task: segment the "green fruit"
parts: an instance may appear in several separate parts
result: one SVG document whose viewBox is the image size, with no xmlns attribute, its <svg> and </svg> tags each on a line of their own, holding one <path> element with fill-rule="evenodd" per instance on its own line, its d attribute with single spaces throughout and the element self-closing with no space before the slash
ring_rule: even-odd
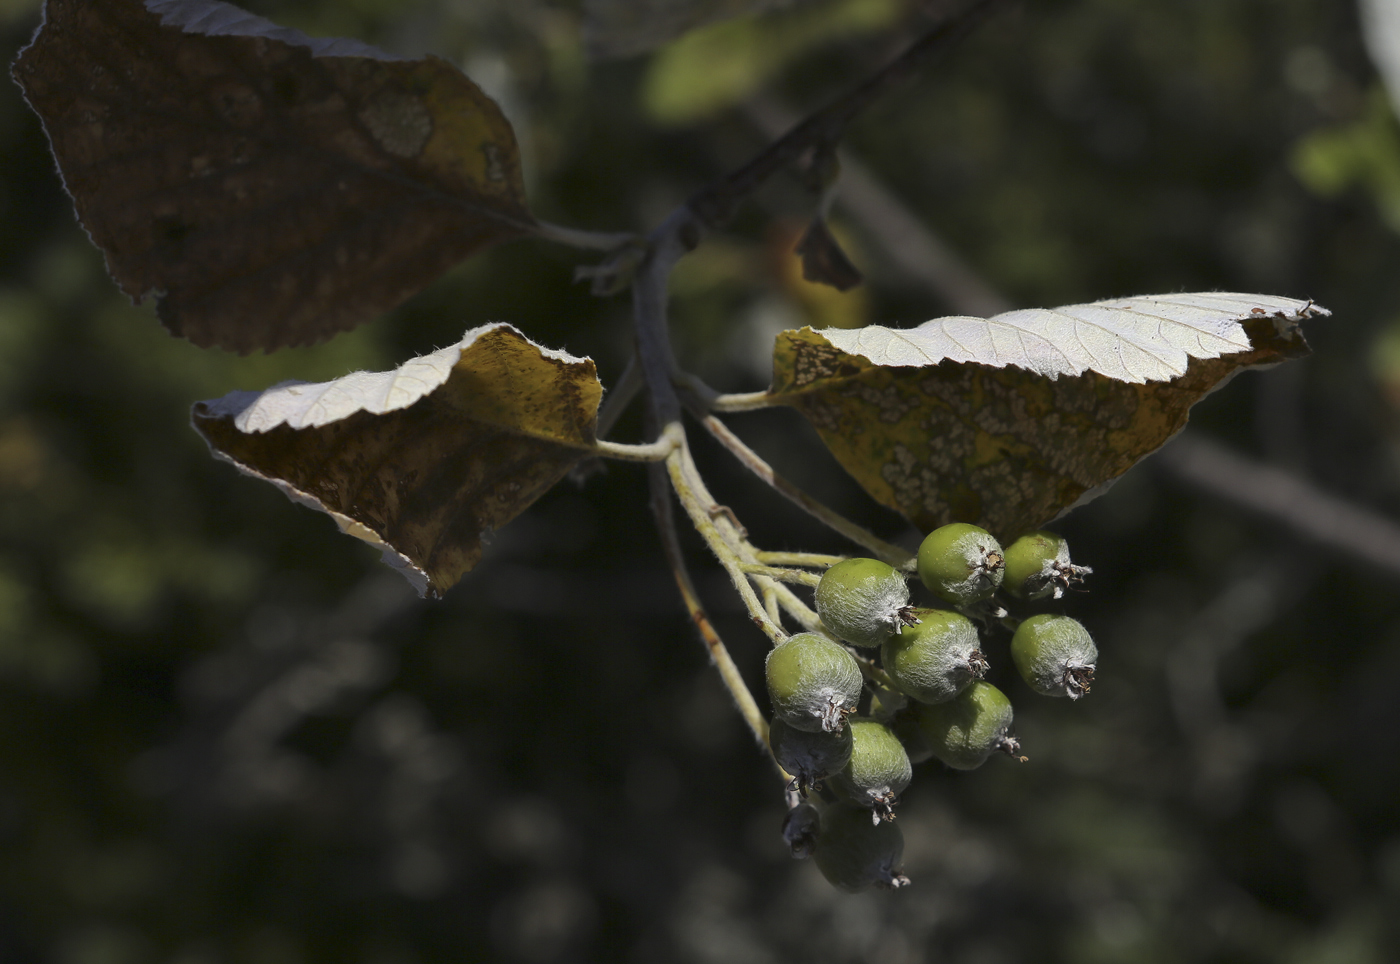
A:
<svg viewBox="0 0 1400 964">
<path fill-rule="evenodd" d="M 921 579 L 929 589 L 956 606 L 965 607 L 990 597 L 1001 585 L 1004 571 L 1004 557 L 999 543 L 983 529 L 966 523 L 954 523 L 936 529 L 925 538 L 918 552 L 917 567 Z"/>
<path fill-rule="evenodd" d="M 876 559 L 852 558 L 834 565 L 823 574 L 815 592 L 815 608 L 824 625 L 835 635 L 857 646 L 876 647 L 910 621 L 909 610 L 910 593 L 904 576 L 892 567 Z"/>
<path fill-rule="evenodd" d="M 840 645 L 825 637 L 814 633 L 803 633 L 788 638 L 771 650 L 767 659 L 765 675 L 774 715 L 798 730 L 838 732 L 844 727 L 845 717 L 856 709 L 863 687 L 861 671 L 853 656 Z"/>
<path fill-rule="evenodd" d="M 854 742 L 849 762 L 829 780 L 832 788 L 843 794 L 852 802 L 862 806 L 873 821 L 894 820 L 893 809 L 898 796 L 912 781 L 912 766 L 901 742 L 887 726 L 877 721 L 865 719 L 852 719 L 849 724 Z"/>
<path fill-rule="evenodd" d="M 914 610 L 920 622 L 887 639 L 882 648 L 882 666 L 903 693 L 921 702 L 938 703 L 953 699 L 972 682 L 985 674 L 989 664 L 980 650 L 977 632 L 970 620 L 958 613 L 944 610 Z"/>
<path fill-rule="evenodd" d="M 994 752 L 1000 751 L 1016 757 L 1019 751 L 1019 742 L 1008 734 L 1014 716 L 1009 700 L 998 688 L 984 681 L 976 681 L 953 700 L 938 704 L 914 704 L 906 712 L 902 726 L 915 728 L 931 754 L 950 767 L 965 770 L 978 768 Z"/>
<path fill-rule="evenodd" d="M 1025 619 L 1015 633 L 1011 643 L 1012 658 L 1021 676 L 1036 692 L 1050 696 L 1067 696 L 1075 700 L 1089 692 L 1097 660 L 1097 649 L 1089 633 L 1078 621 L 1065 616 L 1042 614 Z"/>
<path fill-rule="evenodd" d="M 813 805 L 804 802 L 788 811 L 783 821 L 782 832 L 785 841 L 789 846 L 794 859 L 806 859 L 812 855 L 816 847 L 821 824 L 819 812 Z"/>
<path fill-rule="evenodd" d="M 839 803 L 826 808 L 822 814 L 815 854 L 816 863 L 824 877 L 838 889 L 853 893 L 875 886 L 892 889 L 908 885 L 909 879 L 898 872 L 904 845 L 902 830 L 895 824 L 887 822 L 871 823 L 866 809 L 849 803 Z"/>
<path fill-rule="evenodd" d="M 1091 567 L 1072 565 L 1066 539 L 1056 534 L 1045 530 L 1020 537 L 1006 549 L 1004 586 L 1014 597 L 1034 599 L 1050 596 L 1058 600 L 1072 584 L 1082 582 L 1084 576 L 1092 572 Z"/>
<path fill-rule="evenodd" d="M 851 727 L 844 727 L 837 733 L 818 730 L 814 732 L 797 729 L 775 717 L 769 727 L 769 744 L 776 760 L 785 771 L 793 775 L 793 782 L 790 788 L 804 795 L 821 781 L 842 769 L 850 759 L 853 743 Z"/>
</svg>

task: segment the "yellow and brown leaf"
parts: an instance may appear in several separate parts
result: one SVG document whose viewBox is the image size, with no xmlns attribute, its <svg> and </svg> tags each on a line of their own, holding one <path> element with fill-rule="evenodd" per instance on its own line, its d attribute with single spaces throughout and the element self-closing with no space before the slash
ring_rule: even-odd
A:
<svg viewBox="0 0 1400 964">
<path fill-rule="evenodd" d="M 1164 380 L 1125 381 L 1093 370 L 1051 376 L 999 359 L 986 362 L 943 358 L 920 364 L 884 364 L 832 344 L 833 339 L 853 340 L 859 332 L 786 331 L 776 341 L 771 401 L 798 409 L 812 424 L 838 460 L 877 501 L 903 513 L 924 532 L 953 521 L 974 522 L 1004 540 L 1038 528 L 1094 494 L 1184 428 L 1190 407 L 1240 369 L 1274 364 L 1309 353 L 1296 321 L 1323 311 L 1308 303 L 1267 298 L 1268 311 L 1244 307 L 1235 321 L 1248 348 L 1208 357 L 1183 353 L 1180 373 Z M 867 337 L 865 342 L 884 345 L 883 336 Z"/>
<path fill-rule="evenodd" d="M 275 483 L 289 498 L 330 514 L 342 529 L 384 550 L 385 561 L 399 569 L 422 594 L 439 596 L 480 559 L 482 534 L 505 525 L 563 477 L 595 444 L 596 415 L 602 392 L 593 361 L 538 347 L 509 325 L 495 324 L 469 331 L 458 344 L 412 360 L 393 372 L 357 373 L 323 384 L 290 383 L 260 392 L 239 392 L 194 406 L 193 423 L 217 455 L 246 473 Z"/>
</svg>

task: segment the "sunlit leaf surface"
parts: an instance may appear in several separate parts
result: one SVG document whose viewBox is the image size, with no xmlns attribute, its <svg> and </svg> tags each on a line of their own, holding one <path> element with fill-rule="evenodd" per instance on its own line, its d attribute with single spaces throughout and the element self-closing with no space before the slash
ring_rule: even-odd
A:
<svg viewBox="0 0 1400 964">
<path fill-rule="evenodd" d="M 1036 528 L 1091 497 L 1182 429 L 1193 404 L 1238 371 L 1308 354 L 1298 321 L 1328 312 L 1308 302 L 1261 295 L 1198 293 L 1115 300 L 1086 305 L 1009 312 L 989 319 L 943 318 L 903 331 L 873 326 L 858 330 L 786 331 L 776 340 L 772 398 L 806 415 L 838 460 L 877 501 L 902 512 L 924 531 L 952 521 L 974 522 L 1007 539 Z"/>
</svg>

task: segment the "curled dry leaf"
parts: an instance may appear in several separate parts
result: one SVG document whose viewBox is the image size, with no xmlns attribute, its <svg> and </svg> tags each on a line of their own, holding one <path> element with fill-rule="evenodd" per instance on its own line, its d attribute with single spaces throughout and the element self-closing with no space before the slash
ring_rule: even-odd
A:
<svg viewBox="0 0 1400 964">
<path fill-rule="evenodd" d="M 328 513 L 344 531 L 384 550 L 384 560 L 402 572 L 421 594 L 437 596 L 458 581 L 480 558 L 482 534 L 508 523 L 592 451 L 601 391 L 593 361 L 538 347 L 510 325 L 496 324 L 470 330 L 458 344 L 410 361 L 392 372 L 356 373 L 324 384 L 288 383 L 260 392 L 243 391 L 194 405 L 193 423 L 217 455 L 250 475 L 272 482 L 293 500 Z"/>
<path fill-rule="evenodd" d="M 838 460 L 876 500 L 899 511 L 925 531 L 953 521 L 977 523 L 1005 541 L 1035 529 L 1088 499 L 1182 429 L 1192 405 L 1241 369 L 1269 365 L 1308 354 L 1298 321 L 1328 312 L 1308 302 L 1271 296 L 1225 293 L 1200 293 L 1121 299 L 1055 309 L 1012 311 L 987 319 L 941 318 L 912 329 L 802 330 L 782 332 L 775 347 L 771 401 L 797 408 L 814 426 Z"/>
<path fill-rule="evenodd" d="M 797 244 L 795 252 L 802 260 L 804 280 L 828 285 L 842 292 L 852 289 L 863 281 L 863 276 L 851 261 L 832 234 L 824 218 L 818 217 L 813 219 Z"/>
<path fill-rule="evenodd" d="M 452 265 L 486 245 L 531 231 L 514 133 L 497 106 L 455 67 L 439 59 L 399 60 L 354 40 L 314 40 L 213 0 L 47 0 L 44 24 L 14 66 L 14 75 L 45 126 L 61 173 L 85 229 L 104 252 L 113 278 L 135 300 L 154 294 L 165 327 L 201 346 L 218 346 L 241 352 L 313 343 L 369 320 L 411 296 Z"/>
</svg>

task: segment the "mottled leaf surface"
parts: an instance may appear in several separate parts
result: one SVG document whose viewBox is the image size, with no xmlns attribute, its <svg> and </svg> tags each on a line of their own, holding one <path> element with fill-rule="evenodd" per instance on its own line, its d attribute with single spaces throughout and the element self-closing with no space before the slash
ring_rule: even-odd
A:
<svg viewBox="0 0 1400 964">
<path fill-rule="evenodd" d="M 314 40 L 213 0 L 47 0 L 44 24 L 14 66 L 14 75 L 42 120 L 80 220 L 105 255 L 112 277 L 133 300 L 155 295 L 166 328 L 202 346 L 218 346 L 241 352 L 313 343 L 371 319 L 414 294 L 449 267 L 486 245 L 530 231 L 514 133 L 497 106 L 457 69 L 441 59 L 399 60 L 353 40 Z"/>
<path fill-rule="evenodd" d="M 288 383 L 260 392 L 234 392 L 221 399 L 195 404 L 192 421 L 216 454 L 248 474 L 272 482 L 294 500 L 330 514 L 345 531 L 383 549 L 385 561 L 399 569 L 422 594 L 438 596 L 474 566 L 481 553 L 481 535 L 513 519 L 592 450 L 601 391 L 593 361 L 538 347 L 509 325 L 495 324 L 469 331 L 458 344 L 412 360 L 392 372 L 352 374 L 324 384 Z"/>
<path fill-rule="evenodd" d="M 974 522 L 1006 540 L 1033 530 L 1094 495 L 1185 426 L 1190 407 L 1240 369 L 1277 363 L 1309 353 L 1297 322 L 1327 312 L 1307 302 L 1268 296 L 1204 293 L 1118 300 L 1056 309 L 1009 312 L 989 319 L 942 318 L 907 331 L 877 328 L 785 331 L 775 345 L 772 400 L 795 408 L 811 421 L 838 460 L 876 500 L 903 513 L 925 531 L 953 521 Z"/>
</svg>

